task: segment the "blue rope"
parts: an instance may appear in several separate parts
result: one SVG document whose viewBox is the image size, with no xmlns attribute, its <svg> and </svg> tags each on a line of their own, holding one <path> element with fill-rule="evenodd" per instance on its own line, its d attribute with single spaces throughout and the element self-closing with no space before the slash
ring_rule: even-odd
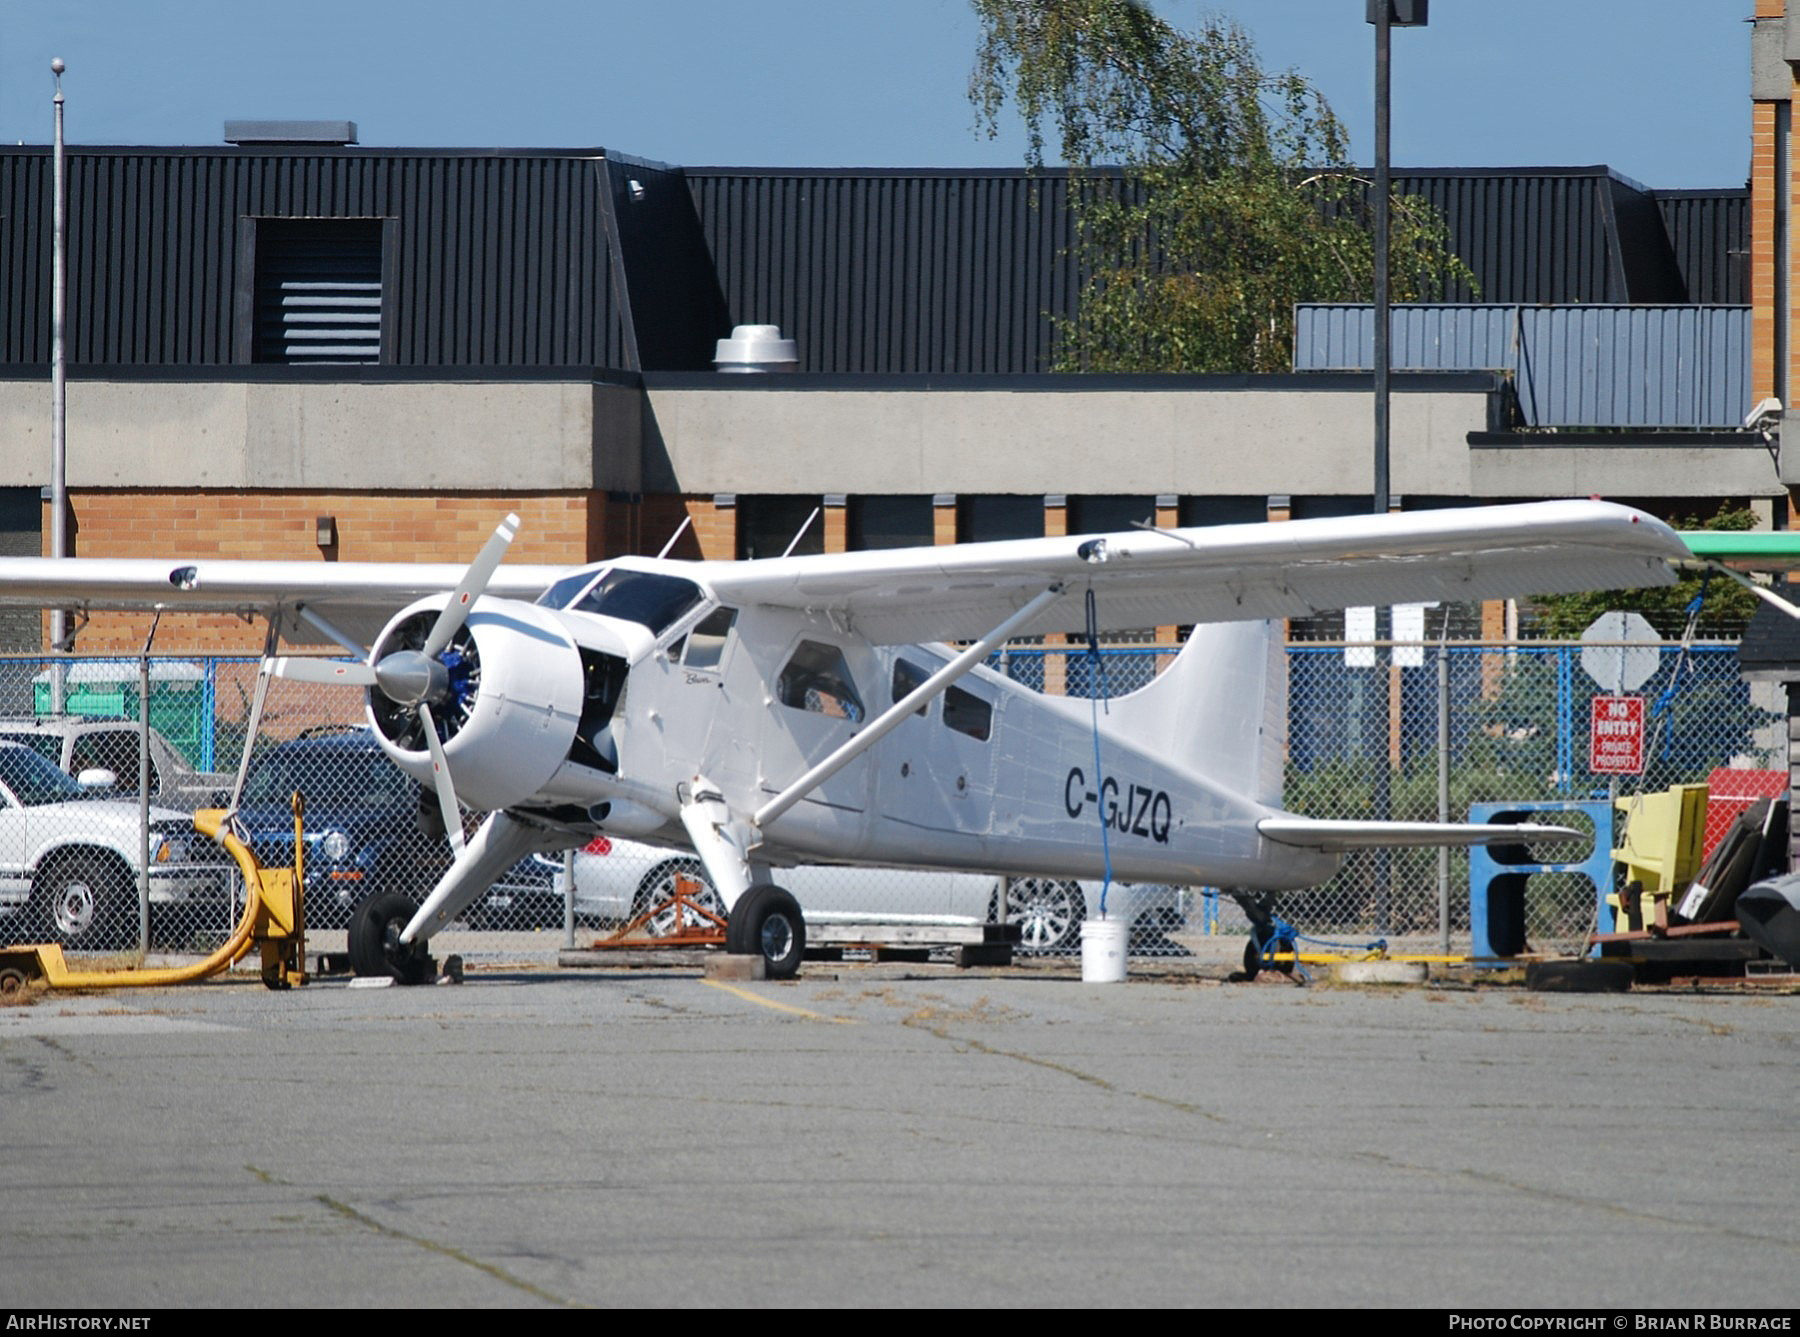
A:
<svg viewBox="0 0 1800 1337">
<path fill-rule="evenodd" d="M 1699 590 L 1686 606 L 1685 613 L 1688 620 L 1679 655 L 1671 674 L 1669 685 L 1658 695 L 1650 710 L 1650 723 L 1658 728 L 1663 760 L 1668 760 L 1672 756 L 1674 731 L 1672 727 L 1665 730 L 1659 727 L 1664 724 L 1672 725 L 1672 712 L 1675 701 L 1686 680 L 1694 674 L 1689 649 L 1713 573 L 1709 570 L 1702 575 Z"/>
<path fill-rule="evenodd" d="M 1096 797 L 1104 795 L 1104 780 L 1101 760 L 1099 720 L 1100 703 L 1109 692 L 1104 661 L 1099 648 L 1097 629 L 1097 608 L 1094 590 L 1090 587 L 1086 590 L 1085 607 L 1086 615 L 1087 653 L 1094 679 L 1090 686 L 1090 700 L 1094 754 Z M 1095 812 L 1100 824 L 1104 877 L 1100 896 L 1099 911 L 1101 919 L 1106 917 L 1107 900 L 1113 876 L 1110 855 L 1109 831 L 1104 801 L 1095 801 Z"/>
</svg>

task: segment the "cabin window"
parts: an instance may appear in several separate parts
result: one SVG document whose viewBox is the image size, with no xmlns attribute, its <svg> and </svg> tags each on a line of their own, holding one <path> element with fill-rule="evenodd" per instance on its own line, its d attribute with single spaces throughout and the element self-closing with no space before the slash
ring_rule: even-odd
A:
<svg viewBox="0 0 1800 1337">
<path fill-rule="evenodd" d="M 961 688 L 952 686 L 945 692 L 943 718 L 947 727 L 982 741 L 988 741 L 991 731 L 992 706 L 983 699 Z"/>
<path fill-rule="evenodd" d="M 737 610 L 719 606 L 706 615 L 688 635 L 682 662 L 687 669 L 716 671 L 721 661 L 727 637 L 734 623 Z"/>
<path fill-rule="evenodd" d="M 896 704 L 926 681 L 930 674 L 927 670 L 905 659 L 897 659 L 894 666 L 892 686 L 892 698 Z M 919 706 L 914 713 L 920 716 L 928 715 L 930 704 L 929 700 Z"/>
<path fill-rule="evenodd" d="M 864 717 L 864 707 L 855 689 L 842 651 L 834 645 L 802 640 L 778 678 L 778 697 L 785 706 L 860 723 Z"/>
</svg>

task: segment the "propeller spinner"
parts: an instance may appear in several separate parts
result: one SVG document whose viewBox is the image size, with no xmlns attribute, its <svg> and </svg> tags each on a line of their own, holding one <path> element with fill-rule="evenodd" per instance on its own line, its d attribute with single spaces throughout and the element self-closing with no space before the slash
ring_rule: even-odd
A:
<svg viewBox="0 0 1800 1337">
<path fill-rule="evenodd" d="M 299 615 L 365 662 L 348 664 L 311 658 L 274 658 L 269 669 L 276 676 L 297 681 L 362 685 L 372 689 L 369 702 L 378 727 L 393 744 L 409 751 L 427 750 L 432 761 L 433 783 L 449 838 L 460 855 L 463 845 L 461 814 L 444 751 L 444 734 L 454 734 L 466 721 L 480 682 L 480 661 L 465 622 L 498 568 L 521 523 L 518 515 L 509 513 L 483 547 L 434 618 L 425 611 L 408 618 L 368 652 L 311 610 L 301 609 Z"/>
</svg>

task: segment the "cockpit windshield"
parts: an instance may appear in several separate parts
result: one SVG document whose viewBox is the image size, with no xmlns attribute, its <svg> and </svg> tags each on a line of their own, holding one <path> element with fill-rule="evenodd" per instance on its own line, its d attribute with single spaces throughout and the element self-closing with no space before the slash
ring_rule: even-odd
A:
<svg viewBox="0 0 1800 1337">
<path fill-rule="evenodd" d="M 570 606 L 572 610 L 588 612 L 638 623 L 659 634 L 704 600 L 705 596 L 699 585 L 679 577 L 615 568 L 610 571 L 587 593 Z"/>
</svg>

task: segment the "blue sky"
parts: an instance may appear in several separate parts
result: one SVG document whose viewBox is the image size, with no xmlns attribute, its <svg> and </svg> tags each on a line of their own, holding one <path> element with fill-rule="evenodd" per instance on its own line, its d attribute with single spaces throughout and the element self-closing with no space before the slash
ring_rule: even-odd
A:
<svg viewBox="0 0 1800 1337">
<path fill-rule="evenodd" d="M 0 0 L 0 136 L 33 144 L 50 139 L 51 56 L 65 57 L 68 136 L 73 143 L 218 144 L 225 119 L 352 118 L 367 145 L 600 146 L 673 163 L 783 166 L 983 166 L 1019 164 L 1024 140 L 1015 125 L 995 140 L 975 136 L 966 87 L 978 27 L 965 0 L 505 0 L 310 0 L 302 6 L 243 0 Z M 1394 158 L 1397 166 L 1608 165 L 1655 187 L 1742 186 L 1749 160 L 1747 0 L 1436 0 L 1429 28 L 1394 34 Z M 1269 66 L 1295 66 L 1318 84 L 1350 127 L 1359 159 L 1372 155 L 1372 31 L 1363 20 L 1364 0 L 1238 0 L 1208 5 L 1159 0 L 1157 10 L 1177 23 L 1213 8 L 1236 16 L 1255 36 Z"/>
</svg>

